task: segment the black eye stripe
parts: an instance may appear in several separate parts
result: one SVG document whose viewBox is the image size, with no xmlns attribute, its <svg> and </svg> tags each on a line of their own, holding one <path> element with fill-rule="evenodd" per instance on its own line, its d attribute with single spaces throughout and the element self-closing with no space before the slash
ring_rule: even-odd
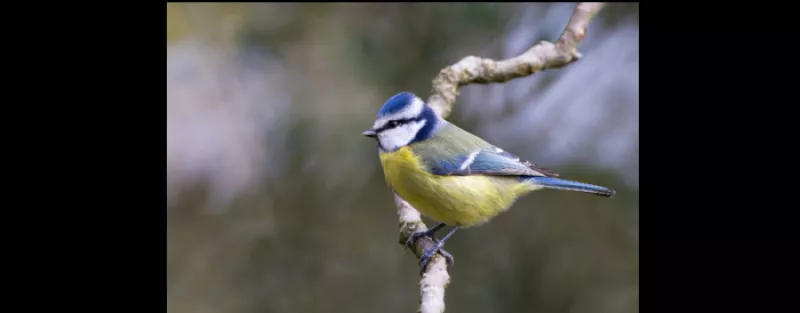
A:
<svg viewBox="0 0 800 313">
<path fill-rule="evenodd" d="M 424 118 L 420 116 L 420 117 L 413 118 L 409 118 L 397 120 L 392 120 L 388 122 L 383 126 L 380 128 L 375 130 L 376 132 L 377 133 L 390 129 L 394 128 L 401 125 L 407 124 L 407 123 L 419 121 L 423 119 Z"/>
</svg>

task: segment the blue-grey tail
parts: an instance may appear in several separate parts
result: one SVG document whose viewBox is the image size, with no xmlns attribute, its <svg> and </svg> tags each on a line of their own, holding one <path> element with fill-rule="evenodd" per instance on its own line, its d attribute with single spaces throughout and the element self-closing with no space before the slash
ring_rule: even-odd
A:
<svg viewBox="0 0 800 313">
<path fill-rule="evenodd" d="M 598 195 L 606 197 L 611 197 L 616 193 L 614 190 L 604 187 L 573 181 L 561 179 L 553 177 L 544 177 L 537 176 L 533 177 L 528 177 L 524 179 L 533 184 L 547 188 L 553 189 L 573 191 L 584 192 Z"/>
</svg>

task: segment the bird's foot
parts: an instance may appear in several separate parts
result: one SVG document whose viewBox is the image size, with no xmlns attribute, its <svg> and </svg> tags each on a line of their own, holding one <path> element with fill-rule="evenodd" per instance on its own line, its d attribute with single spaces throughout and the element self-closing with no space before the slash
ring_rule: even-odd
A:
<svg viewBox="0 0 800 313">
<path fill-rule="evenodd" d="M 431 258 L 438 252 L 440 254 L 446 259 L 446 264 L 451 267 L 454 263 L 454 259 L 452 255 L 448 252 L 443 249 L 444 242 L 439 241 L 434 238 L 436 245 L 432 248 L 425 251 L 421 257 L 419 261 L 420 269 L 420 275 L 423 275 Z"/>
<path fill-rule="evenodd" d="M 413 245 L 418 239 L 422 237 L 426 237 L 431 238 L 435 242 L 439 242 L 435 237 L 435 233 L 446 225 L 444 223 L 440 223 L 429 229 L 425 231 L 417 232 L 411 234 L 408 238 L 406 242 L 406 246 L 413 250 Z"/>
<path fill-rule="evenodd" d="M 440 241 L 434 236 L 436 232 L 444 226 L 444 224 L 439 224 L 426 231 L 413 233 L 406 241 L 406 246 L 413 250 L 413 245 L 419 238 L 426 237 L 431 238 L 436 245 L 432 248 L 425 251 L 419 261 L 421 268 L 421 274 L 423 273 L 431 257 L 437 253 L 441 254 L 446 260 L 446 264 L 451 267 L 454 263 L 454 259 L 451 254 L 443 249 L 444 241 Z"/>
</svg>

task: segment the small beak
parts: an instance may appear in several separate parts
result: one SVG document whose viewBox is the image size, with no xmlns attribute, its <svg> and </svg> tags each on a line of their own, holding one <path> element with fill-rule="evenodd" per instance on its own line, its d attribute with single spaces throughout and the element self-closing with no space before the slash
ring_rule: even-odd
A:
<svg viewBox="0 0 800 313">
<path fill-rule="evenodd" d="M 363 132 L 362 131 L 362 135 L 369 137 L 373 137 L 372 138 L 376 137 L 376 133 L 373 129 L 369 129 Z"/>
</svg>

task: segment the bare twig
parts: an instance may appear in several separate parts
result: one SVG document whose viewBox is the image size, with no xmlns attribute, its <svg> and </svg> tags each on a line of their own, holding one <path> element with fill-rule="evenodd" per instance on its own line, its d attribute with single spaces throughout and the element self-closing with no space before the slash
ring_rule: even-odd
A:
<svg viewBox="0 0 800 313">
<path fill-rule="evenodd" d="M 432 95 L 428 99 L 428 103 L 439 115 L 444 117 L 448 116 L 458 95 L 458 88 L 464 85 L 476 83 L 502 83 L 516 78 L 525 77 L 545 69 L 558 68 L 565 66 L 581 58 L 581 54 L 577 50 L 577 46 L 585 35 L 590 20 L 603 7 L 605 3 L 578 3 L 564 31 L 555 43 L 544 41 L 537 44 L 519 56 L 499 61 L 472 56 L 465 57 L 457 63 L 442 69 L 433 81 Z"/>
<path fill-rule="evenodd" d="M 448 116 L 458 95 L 458 87 L 475 83 L 501 83 L 517 78 L 526 77 L 542 70 L 563 67 L 581 58 L 581 54 L 577 50 L 577 46 L 585 35 L 589 22 L 603 7 L 605 3 L 578 3 L 564 31 L 555 43 L 544 41 L 537 44 L 519 56 L 499 61 L 472 56 L 466 57 L 456 63 L 441 70 L 433 82 L 432 94 L 427 103 L 443 118 Z M 431 258 L 420 282 L 421 301 L 420 302 L 419 313 L 442 313 L 445 308 L 444 299 L 445 289 L 450 280 L 445 258 L 437 254 Z M 422 221 L 419 212 L 395 193 L 394 196 L 400 223 L 400 243 L 404 245 L 413 232 L 427 231 L 427 227 Z M 412 247 L 417 258 L 421 257 L 425 250 L 432 248 L 435 244 L 430 238 L 419 238 Z"/>
</svg>

